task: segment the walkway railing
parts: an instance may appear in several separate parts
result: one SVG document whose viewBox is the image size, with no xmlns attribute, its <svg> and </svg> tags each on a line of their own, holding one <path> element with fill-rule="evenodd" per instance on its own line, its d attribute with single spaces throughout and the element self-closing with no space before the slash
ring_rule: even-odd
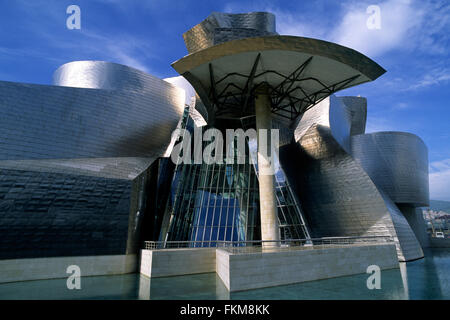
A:
<svg viewBox="0 0 450 320">
<path fill-rule="evenodd" d="M 256 251 L 262 248 L 267 249 L 271 248 L 279 250 L 284 249 L 288 250 L 293 249 L 297 250 L 302 249 L 307 249 L 342 246 L 349 245 L 365 245 L 385 243 L 393 243 L 393 238 L 389 236 L 356 236 L 354 237 L 329 237 L 305 239 L 293 239 L 272 241 L 270 240 L 236 241 L 145 241 L 144 244 L 143 249 L 152 250 L 190 248 L 223 248 L 234 253 Z"/>
</svg>

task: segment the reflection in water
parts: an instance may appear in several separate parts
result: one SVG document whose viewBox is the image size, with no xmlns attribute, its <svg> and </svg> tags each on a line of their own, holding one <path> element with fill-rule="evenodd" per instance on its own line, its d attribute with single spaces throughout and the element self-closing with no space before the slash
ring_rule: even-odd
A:
<svg viewBox="0 0 450 320">
<path fill-rule="evenodd" d="M 137 290 L 139 287 L 139 276 L 135 274 L 130 274 L 126 275 L 81 277 L 81 290 L 71 290 L 67 289 L 66 278 L 60 279 L 29 281 L 0 284 L 0 299 L 43 299 L 47 300 L 66 299 L 90 299 L 94 300 L 107 299 L 137 299 Z"/>
<path fill-rule="evenodd" d="M 409 300 L 409 288 L 408 283 L 407 272 L 406 263 L 400 263 L 400 269 L 402 280 L 404 292 L 404 298 L 407 300 Z"/>
<path fill-rule="evenodd" d="M 450 249 L 448 248 L 442 249 L 429 249 L 424 252 L 426 257 L 426 258 L 412 262 L 406 264 L 406 274 L 408 286 L 409 299 L 450 299 Z"/>
<path fill-rule="evenodd" d="M 150 299 L 191 299 L 196 300 L 219 299 L 365 299 L 450 299 L 450 249 L 435 249 L 425 253 L 427 258 L 401 265 L 400 269 L 384 270 L 381 274 L 381 290 L 369 290 L 366 286 L 367 274 L 344 277 L 248 291 L 229 293 L 221 281 L 215 273 L 200 274 L 196 275 L 150 279 L 136 274 L 110 276 L 84 277 L 81 282 L 82 290 L 68 290 L 66 286 L 66 279 L 43 280 L 0 284 L 0 299 Z"/>
</svg>

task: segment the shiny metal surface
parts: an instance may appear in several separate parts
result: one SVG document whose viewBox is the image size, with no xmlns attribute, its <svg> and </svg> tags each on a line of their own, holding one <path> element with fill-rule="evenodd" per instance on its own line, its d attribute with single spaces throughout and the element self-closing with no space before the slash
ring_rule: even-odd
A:
<svg viewBox="0 0 450 320">
<path fill-rule="evenodd" d="M 408 222 L 415 234 L 417 239 L 419 242 L 422 248 L 426 248 L 430 247 L 430 241 L 428 236 L 426 223 L 423 217 L 423 213 L 422 208 L 414 207 L 410 205 L 406 204 L 397 204 L 397 206 L 404 216 Z"/>
<path fill-rule="evenodd" d="M 296 161 L 298 169 L 296 176 L 291 178 L 296 180 L 302 205 L 307 216 L 314 237 L 335 236 L 358 236 L 369 235 L 392 236 L 396 244 L 399 261 L 406 261 L 423 257 L 422 249 L 407 221 L 393 201 L 374 183 L 361 165 L 348 152 L 350 132 L 352 125 L 351 109 L 347 108 L 338 98 L 331 96 L 307 111 L 299 120 L 295 133 L 295 138 L 300 149 L 300 155 Z"/>
<path fill-rule="evenodd" d="M 351 126 L 350 135 L 362 134 L 365 133 L 366 122 L 367 118 L 367 99 L 363 97 L 347 96 L 342 96 L 338 98 L 346 107 L 350 111 L 351 117 Z"/>
<path fill-rule="evenodd" d="M 146 204 L 153 195 L 150 190 L 155 182 L 162 155 L 170 142 L 172 130 L 176 127 L 185 107 L 185 91 L 167 82 L 129 67 L 105 62 L 82 61 L 65 64 L 55 72 L 54 82 L 60 85 L 41 85 L 6 82 L 0 82 L 0 203 L 0 225 L 4 227 L 0 233 L 0 259 L 28 258 L 62 256 L 105 255 L 136 253 L 140 237 L 140 226 L 145 215 L 155 216 Z"/>
<path fill-rule="evenodd" d="M 72 61 L 61 66 L 53 73 L 53 85 L 60 86 L 98 89 L 119 90 L 145 91 L 149 92 L 157 90 L 161 87 L 162 80 L 144 72 L 127 66 L 115 63 L 103 61 Z"/>
<path fill-rule="evenodd" d="M 88 217 L 97 218 L 98 212 L 117 215 L 112 227 L 97 219 L 97 229 L 89 230 L 92 243 L 97 243 L 98 231 L 118 241 L 121 251 L 133 251 L 136 246 L 140 210 L 144 207 L 149 166 L 166 151 L 188 99 L 196 106 L 188 111 L 196 127 L 205 125 L 214 110 L 214 103 L 211 99 L 211 83 L 234 72 L 249 75 L 256 57 L 261 54 L 253 75 L 263 74 L 257 81 L 277 85 L 284 79 L 273 74 L 263 75 L 269 69 L 288 75 L 311 57 L 301 77 L 318 79 L 328 87 L 358 75 L 341 89 L 374 80 L 386 72 L 378 64 L 354 50 L 329 42 L 307 38 L 276 35 L 274 14 L 257 12 L 245 14 L 230 14 L 214 13 L 183 35 L 190 54 L 174 63 L 173 67 L 190 82 L 200 98 L 190 99 L 194 94 L 189 86 L 182 85 L 183 90 L 169 83 L 179 84 L 180 78 L 162 80 L 130 67 L 102 61 L 75 61 L 63 65 L 54 72 L 53 86 L 0 82 L 0 173 L 3 190 L 0 194 L 0 211 L 23 220 L 12 232 L 9 239 L 20 239 L 22 228 L 30 223 L 28 212 L 38 212 L 50 227 L 54 221 L 72 230 L 80 212 L 87 212 L 83 226 L 70 235 L 76 238 L 84 237 L 83 230 L 92 224 Z M 404 214 L 412 211 L 396 205 L 401 203 L 411 207 L 428 204 L 428 162 L 426 145 L 415 135 L 395 132 L 364 134 L 367 115 L 367 100 L 360 97 L 336 97 L 331 95 L 300 116 L 294 130 L 277 118 L 273 127 L 282 129 L 280 146 L 289 146 L 293 134 L 299 154 L 290 156 L 296 167 L 296 173 L 289 176 L 289 181 L 295 181 L 302 208 L 308 219 L 308 226 L 315 237 L 343 236 L 384 236 L 394 238 L 400 261 L 416 259 L 423 256 L 423 252 Z M 298 100 L 324 89 L 315 81 L 301 79 L 305 94 L 298 94 Z M 232 75 L 217 87 L 218 93 L 231 83 L 244 87 L 249 78 Z M 37 220 L 30 233 L 36 239 L 39 235 Z M 49 245 L 54 241 L 50 233 L 47 240 Z M 113 244 L 107 253 L 116 253 Z M 215 71 L 211 82 L 212 66 Z"/>
<path fill-rule="evenodd" d="M 214 12 L 200 23 L 183 34 L 184 40 L 189 53 L 192 53 L 219 43 L 242 38 L 276 34 L 275 27 L 275 16 L 267 12 L 257 12 L 238 14 L 233 14 Z"/>
<path fill-rule="evenodd" d="M 310 128 L 311 126 L 316 125 L 329 128 L 334 139 L 343 149 L 349 152 L 350 150 L 350 135 L 352 123 L 352 119 L 350 111 L 341 101 L 338 97 L 332 95 L 317 104 L 312 108 L 308 110 L 297 119 L 297 125 L 295 126 L 294 137 L 295 141 L 297 141 L 303 137 Z M 324 150 L 321 150 L 322 145 L 318 144 L 312 145 L 305 145 L 304 149 L 310 156 L 315 158 L 324 156 Z"/>
<path fill-rule="evenodd" d="M 19 170 L 26 171 L 30 170 L 43 173 L 47 172 L 58 173 L 68 175 L 79 175 L 112 179 L 133 180 L 150 166 L 155 158 L 133 157 L 119 157 L 117 158 L 91 158 L 71 159 L 15 160 L 0 160 L 0 170 Z"/>
<path fill-rule="evenodd" d="M 403 213 L 401 212 L 399 208 L 383 191 L 379 190 L 380 195 L 383 199 L 386 206 L 389 211 L 390 217 L 394 226 L 403 259 L 402 261 L 409 261 L 424 257 L 424 254 L 421 245 L 414 232 Z"/>
<path fill-rule="evenodd" d="M 190 105 L 193 101 L 193 99 L 195 103 L 196 99 L 196 93 L 194 89 L 190 83 L 185 79 L 181 76 L 177 76 L 177 77 L 164 78 L 163 80 L 172 84 L 175 86 L 184 90 L 186 95 L 185 98 L 185 103 L 186 105 Z"/>
<path fill-rule="evenodd" d="M 170 141 L 171 133 L 175 129 L 184 109 L 184 91 L 164 81 L 148 75 L 150 81 L 141 86 L 142 90 L 137 90 L 135 86 L 127 86 L 125 80 L 110 81 L 108 85 L 109 89 L 91 89 L 6 82 L 0 82 L 1 109 L 4 115 L 0 118 L 0 135 L 2 142 L 0 149 L 0 160 L 53 159 L 132 157 L 141 157 L 156 158 L 162 154 Z M 112 90 L 113 83 L 121 84 L 120 90 Z M 116 78 L 120 78 L 120 73 L 116 73 Z M 66 80 L 59 83 L 68 84 Z M 121 69 L 128 70 L 124 65 Z M 129 75 L 125 72 L 124 79 Z M 71 84 L 75 85 L 75 79 Z M 83 85 L 88 86 L 86 81 Z"/>
<path fill-rule="evenodd" d="M 378 188 L 384 191 L 395 203 L 408 204 L 418 207 L 429 205 L 428 159 L 428 153 L 427 148 L 423 141 L 416 135 L 404 132 L 378 132 L 362 135 L 356 135 L 352 137 L 352 155 L 355 159 L 367 173 Z"/>
</svg>

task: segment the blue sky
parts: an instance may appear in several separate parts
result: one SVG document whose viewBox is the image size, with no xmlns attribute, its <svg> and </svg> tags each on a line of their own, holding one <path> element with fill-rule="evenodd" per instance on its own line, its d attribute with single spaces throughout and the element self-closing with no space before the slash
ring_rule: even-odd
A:
<svg viewBox="0 0 450 320">
<path fill-rule="evenodd" d="M 430 166 L 430 191 L 432 199 L 450 200 L 450 4 L 448 0 L 433 1 L 429 0 L 337 1 L 260 1 L 152 0 L 0 0 L 0 80 L 45 84 L 49 84 L 54 70 L 61 64 L 75 60 L 105 60 L 129 65 L 162 78 L 178 75 L 169 65 L 187 53 L 181 34 L 201 21 L 213 11 L 231 12 L 270 11 L 277 16 L 277 31 L 282 34 L 312 37 L 340 43 L 360 51 L 376 61 L 386 69 L 387 73 L 374 82 L 342 91 L 337 95 L 360 95 L 368 98 L 368 132 L 389 130 L 410 132 L 419 135 L 428 146 Z M 66 7 L 76 3 L 81 9 L 81 30 L 67 30 L 66 25 Z M 381 30 L 371 30 L 366 27 L 367 14 L 366 10 L 369 5 L 378 5 L 381 10 Z"/>
</svg>

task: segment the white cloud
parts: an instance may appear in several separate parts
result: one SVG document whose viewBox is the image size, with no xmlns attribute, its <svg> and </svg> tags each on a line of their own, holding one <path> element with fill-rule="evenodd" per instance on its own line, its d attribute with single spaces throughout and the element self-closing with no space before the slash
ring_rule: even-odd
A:
<svg viewBox="0 0 450 320">
<path fill-rule="evenodd" d="M 149 73 L 149 69 L 144 62 L 140 61 L 137 57 L 135 50 L 137 48 L 133 48 L 130 50 L 120 44 L 105 43 L 105 47 L 108 51 L 106 53 L 110 55 L 113 59 L 120 63 L 140 70 Z"/>
<path fill-rule="evenodd" d="M 320 16 L 305 12 L 300 5 L 297 10 L 286 11 L 268 4 L 261 4 L 254 6 L 243 5 L 239 3 L 231 3 L 225 6 L 225 12 L 241 12 L 261 10 L 274 13 L 277 18 L 277 31 L 282 34 L 318 38 L 338 43 L 359 51 L 371 57 L 379 56 L 389 51 L 398 49 L 415 50 L 423 50 L 428 53 L 441 54 L 446 54 L 448 50 L 446 46 L 450 37 L 448 31 L 450 27 L 450 6 L 444 1 L 394 0 L 388 0 L 381 2 L 348 0 L 342 1 L 341 10 L 332 18 L 324 19 Z M 381 29 L 369 29 L 366 24 L 370 14 L 366 12 L 368 5 L 379 5 L 381 12 Z"/>
<path fill-rule="evenodd" d="M 381 29 L 369 29 L 367 26 L 367 21 L 370 16 L 366 11 L 367 5 L 360 4 L 356 5 L 352 3 L 347 5 L 348 10 L 337 27 L 332 33 L 331 38 L 338 43 L 355 49 L 370 56 L 376 56 L 400 46 L 407 39 L 406 35 L 418 24 L 420 24 L 422 12 L 412 7 L 411 1 L 389 0 L 377 5 L 380 7 Z"/>
<path fill-rule="evenodd" d="M 405 89 L 406 91 L 411 90 L 413 90 L 430 86 L 434 85 L 438 85 L 442 83 L 448 82 L 450 79 L 450 69 L 446 68 L 441 69 L 437 68 L 432 70 L 427 73 L 418 81 L 417 82 L 410 85 Z"/>
<path fill-rule="evenodd" d="M 226 4 L 222 12 L 233 13 L 239 13 L 257 11 L 266 11 L 274 14 L 276 18 L 276 28 L 278 33 L 284 35 L 290 35 L 326 39 L 327 37 L 328 29 L 323 22 L 325 21 L 316 15 L 309 15 L 308 20 L 304 19 L 305 13 L 300 9 L 293 11 L 286 11 L 280 8 L 274 6 L 269 1 L 262 1 L 250 4 L 241 2 L 235 2 Z"/>
<path fill-rule="evenodd" d="M 290 35 L 306 37 L 314 38 L 327 39 L 328 35 L 327 28 L 317 21 L 308 20 L 308 22 L 304 22 L 304 19 L 299 19 L 299 15 L 294 14 L 279 9 L 273 8 L 268 8 L 266 11 L 273 13 L 276 17 L 276 26 L 278 34 L 286 35 Z"/>
<path fill-rule="evenodd" d="M 450 201 L 450 159 L 447 159 L 430 163 L 430 172 L 429 176 L 430 190 L 430 198 L 437 200 L 443 200 Z"/>
<path fill-rule="evenodd" d="M 365 132 L 368 133 L 384 131 L 394 131 L 398 130 L 398 125 L 393 123 L 389 119 L 382 117 L 369 116 L 366 123 L 366 128 Z"/>
<path fill-rule="evenodd" d="M 52 52 L 51 59 L 60 62 L 67 62 L 67 56 L 72 57 L 75 52 L 79 58 L 88 59 L 95 57 L 108 61 L 124 64 L 146 72 L 151 72 L 145 62 L 154 57 L 152 53 L 151 38 L 145 38 L 123 32 L 113 32 L 109 30 L 100 30 L 94 27 L 87 28 L 82 26 L 81 30 L 73 32 L 74 37 L 68 37 L 65 31 L 65 23 L 61 25 L 61 17 L 65 17 L 65 11 L 61 11 L 61 6 L 53 6 L 43 5 L 41 1 L 32 2 L 21 0 L 16 4 L 24 12 L 25 18 L 22 24 L 38 39 L 46 43 L 48 47 L 59 49 Z M 19 49 L 0 47 L 0 53 L 6 53 L 10 52 L 16 56 L 21 55 L 27 56 L 32 55 L 48 59 L 48 52 L 37 52 L 32 48 Z M 127 2 L 116 0 L 96 0 L 106 4 L 117 5 L 118 9 L 124 14 Z M 56 33 L 55 30 L 56 25 L 61 26 Z M 84 11 L 82 7 L 82 17 Z"/>
<path fill-rule="evenodd" d="M 75 42 L 65 41 L 60 38 L 47 36 L 47 43 L 52 46 L 59 47 L 59 49 L 64 49 L 68 51 L 76 51 L 79 55 L 84 56 L 88 59 L 92 57 L 99 57 L 103 60 L 123 64 L 151 74 L 151 71 L 146 64 L 145 60 L 153 58 L 151 47 L 148 40 L 141 39 L 133 35 L 123 34 L 117 34 L 113 37 L 97 32 L 90 31 L 81 29 L 79 40 Z"/>
<path fill-rule="evenodd" d="M 376 57 L 392 50 L 422 51 L 428 54 L 447 54 L 447 44 L 450 37 L 448 31 L 450 27 L 450 7 L 446 1 L 392 0 L 388 0 L 376 4 L 380 7 L 381 29 L 369 29 L 366 24 L 370 14 L 366 10 L 371 1 L 362 3 L 351 1 L 344 3 L 344 15 L 338 24 L 331 33 L 330 40 L 355 49 L 371 57 Z"/>
<path fill-rule="evenodd" d="M 401 110 L 402 110 L 406 109 L 410 107 L 410 105 L 404 102 L 400 102 L 398 103 L 397 103 L 394 105 L 394 109 Z"/>
</svg>

